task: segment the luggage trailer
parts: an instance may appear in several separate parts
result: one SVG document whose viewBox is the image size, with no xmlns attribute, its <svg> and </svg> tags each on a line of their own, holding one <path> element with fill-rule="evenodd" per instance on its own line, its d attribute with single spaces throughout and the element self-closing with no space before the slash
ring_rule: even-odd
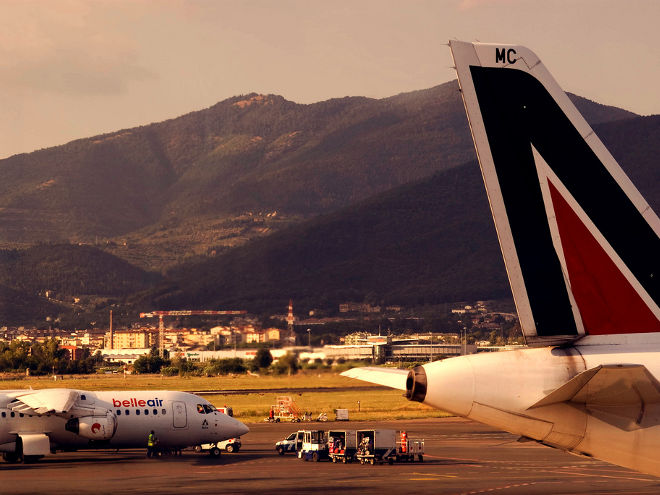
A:
<svg viewBox="0 0 660 495">
<path fill-rule="evenodd" d="M 423 462 L 424 447 L 424 440 L 412 439 L 408 439 L 406 431 L 398 432 L 394 430 L 358 430 L 356 434 L 357 448 L 355 458 L 362 464 L 369 464 L 373 465 L 377 462 L 381 464 L 387 462 L 390 464 L 403 461 L 408 462 L 413 462 L 416 456 L 420 462 Z"/>
<path fill-rule="evenodd" d="M 356 434 L 356 430 L 330 430 L 328 433 L 328 455 L 333 463 L 341 462 L 342 463 L 352 462 L 355 458 L 357 450 Z"/>
</svg>

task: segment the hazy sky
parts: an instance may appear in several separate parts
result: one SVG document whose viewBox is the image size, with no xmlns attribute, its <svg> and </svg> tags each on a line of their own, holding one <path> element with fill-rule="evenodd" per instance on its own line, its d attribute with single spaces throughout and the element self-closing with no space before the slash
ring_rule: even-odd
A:
<svg viewBox="0 0 660 495">
<path fill-rule="evenodd" d="M 455 78 L 446 42 L 449 38 L 523 44 L 535 50 L 565 90 L 642 114 L 660 114 L 660 41 L 657 34 L 660 23 L 660 0 L 275 0 L 94 0 L 0 0 L 0 157 L 65 143 L 71 140 L 158 121 L 204 108 L 231 96 L 252 92 L 275 93 L 302 104 L 349 95 L 380 97 L 430 87 Z"/>
</svg>

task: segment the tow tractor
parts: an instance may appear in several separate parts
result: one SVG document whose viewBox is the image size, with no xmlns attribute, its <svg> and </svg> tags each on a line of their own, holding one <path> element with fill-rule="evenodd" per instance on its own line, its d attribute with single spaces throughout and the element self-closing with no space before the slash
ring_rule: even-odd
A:
<svg viewBox="0 0 660 495">
<path fill-rule="evenodd" d="M 197 445 L 192 448 L 196 453 L 207 452 L 213 457 L 219 457 L 222 451 L 229 453 L 238 452 L 242 445 L 240 437 L 236 437 L 216 443 L 212 443 Z"/>
<path fill-rule="evenodd" d="M 323 459 L 328 459 L 328 444 L 326 435 L 324 430 L 303 430 L 303 437 L 302 448 L 298 452 L 298 457 L 305 461 L 309 461 L 309 460 L 317 462 Z"/>
<path fill-rule="evenodd" d="M 356 430 L 330 430 L 328 433 L 328 444 L 329 456 L 333 463 L 341 462 L 342 463 L 353 462 L 357 450 L 356 447 Z"/>
</svg>

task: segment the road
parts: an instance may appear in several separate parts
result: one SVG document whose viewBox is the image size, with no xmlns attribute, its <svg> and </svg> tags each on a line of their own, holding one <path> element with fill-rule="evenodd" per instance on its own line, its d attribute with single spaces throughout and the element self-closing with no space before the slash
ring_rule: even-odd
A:
<svg viewBox="0 0 660 495">
<path fill-rule="evenodd" d="M 233 493 L 296 494 L 300 493 L 431 494 L 598 494 L 660 494 L 660 479 L 589 459 L 577 457 L 532 443 L 517 443 L 515 437 L 480 424 L 457 418 L 419 420 L 311 424 L 311 428 L 381 428 L 406 429 L 410 438 L 425 438 L 426 454 L 423 462 L 378 465 L 342 464 L 302 462 L 292 455 L 280 456 L 274 452 L 274 442 L 300 427 L 292 424 L 252 424 L 250 433 L 243 437 L 243 448 L 239 453 L 222 455 L 220 460 L 186 450 L 181 458 L 146 459 L 143 451 L 63 453 L 48 457 L 33 465 L 11 465 L 0 462 L 0 494 L 58 493 L 67 490 L 77 494 L 107 494 Z"/>
</svg>

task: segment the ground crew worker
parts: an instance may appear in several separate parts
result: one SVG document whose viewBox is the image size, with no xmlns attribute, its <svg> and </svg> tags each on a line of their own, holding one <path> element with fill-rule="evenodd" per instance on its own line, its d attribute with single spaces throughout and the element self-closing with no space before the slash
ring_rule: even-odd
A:
<svg viewBox="0 0 660 495">
<path fill-rule="evenodd" d="M 154 458 L 156 454 L 155 449 L 155 448 L 157 441 L 154 430 L 151 430 L 151 431 L 148 436 L 147 443 L 147 457 L 150 458 L 153 454 Z"/>
</svg>

